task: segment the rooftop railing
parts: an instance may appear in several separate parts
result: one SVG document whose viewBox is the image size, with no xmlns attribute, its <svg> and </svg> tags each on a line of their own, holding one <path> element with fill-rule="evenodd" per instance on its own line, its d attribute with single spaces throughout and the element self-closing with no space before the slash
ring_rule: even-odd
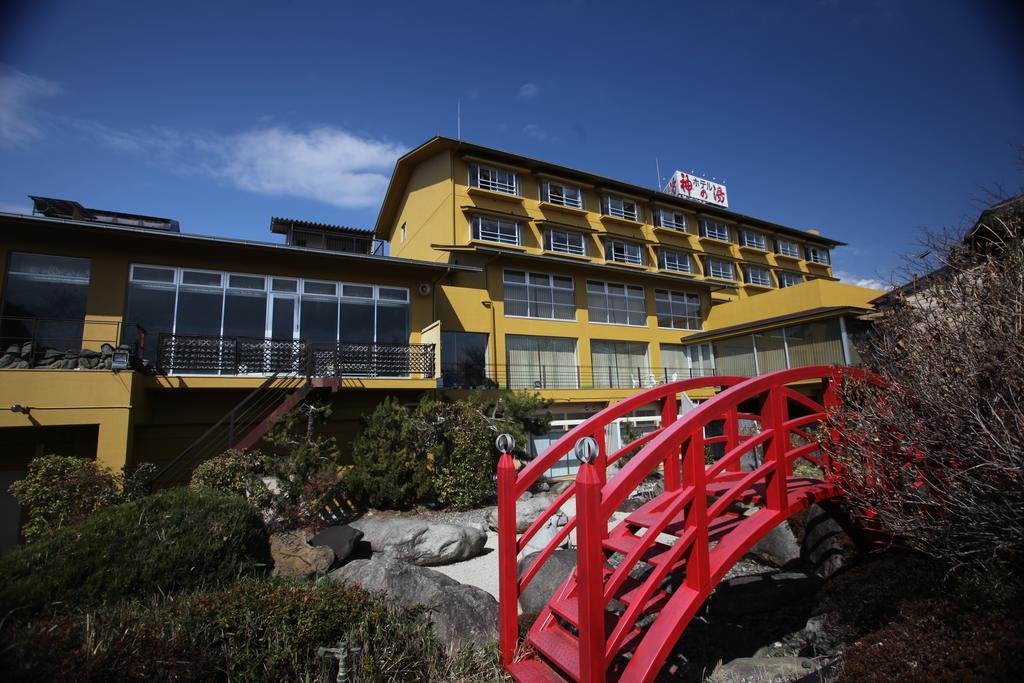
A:
<svg viewBox="0 0 1024 683">
<path fill-rule="evenodd" d="M 713 371 L 704 371 L 692 368 L 636 366 L 595 366 L 560 364 L 511 364 L 443 363 L 441 367 L 441 388 L 487 388 L 548 390 L 553 389 L 642 389 L 681 380 L 714 375 Z"/>
</svg>

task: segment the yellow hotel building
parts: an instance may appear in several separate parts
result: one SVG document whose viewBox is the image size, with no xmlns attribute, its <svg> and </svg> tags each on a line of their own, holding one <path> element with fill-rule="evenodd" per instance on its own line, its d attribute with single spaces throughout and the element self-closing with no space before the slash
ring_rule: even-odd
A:
<svg viewBox="0 0 1024 683">
<path fill-rule="evenodd" d="M 858 362 L 850 339 L 878 292 L 837 282 L 832 273 L 830 251 L 842 244 L 811 230 L 800 230 L 647 188 L 448 138 L 435 137 L 399 159 L 373 230 L 273 218 L 274 242 L 242 241 L 182 232 L 174 220 L 84 207 L 73 201 L 33 196 L 33 215 L 0 214 L 0 435 L 5 445 L 0 475 L 0 548 L 16 539 L 18 512 L 5 489 L 37 454 L 56 453 L 93 457 L 115 469 L 144 461 L 157 463 L 165 482 L 182 480 L 198 461 L 230 446 L 251 444 L 281 412 L 316 394 L 335 404 L 331 427 L 343 445 L 352 438 L 364 413 L 389 394 L 411 402 L 427 391 L 534 389 L 555 401 L 553 432 L 532 445 L 540 451 L 563 430 L 608 404 L 656 383 L 711 373 L 751 375 L 799 365 Z M 641 430 L 659 418 L 640 413 L 632 426 Z M 564 462 L 552 474 L 571 473 Z"/>
</svg>

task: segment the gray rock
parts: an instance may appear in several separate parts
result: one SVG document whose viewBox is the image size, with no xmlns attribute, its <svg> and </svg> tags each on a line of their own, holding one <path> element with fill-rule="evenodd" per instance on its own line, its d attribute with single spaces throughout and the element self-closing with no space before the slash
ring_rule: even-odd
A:
<svg viewBox="0 0 1024 683">
<path fill-rule="evenodd" d="M 707 680 L 711 683 L 784 683 L 798 680 L 818 670 L 815 660 L 801 657 L 742 657 L 718 665 Z"/>
<path fill-rule="evenodd" d="M 562 480 L 550 484 L 549 491 L 552 494 L 557 495 L 562 493 L 571 486 L 575 482 L 572 480 Z"/>
<path fill-rule="evenodd" d="M 469 559 L 482 553 L 487 539 L 487 534 L 478 528 L 442 523 L 434 523 L 423 520 L 373 516 L 352 522 L 350 526 L 361 531 L 374 552 L 382 552 L 407 562 L 422 566 L 432 566 L 448 564 Z"/>
<path fill-rule="evenodd" d="M 808 511 L 801 547 L 801 556 L 814 567 L 814 573 L 823 578 L 830 578 L 851 562 L 856 554 L 855 545 L 839 524 L 835 521 L 825 508 L 814 504 Z"/>
<path fill-rule="evenodd" d="M 14 364 L 18 358 L 18 357 L 12 354 L 4 354 L 0 359 L 0 368 L 5 368 L 10 366 Z"/>
<path fill-rule="evenodd" d="M 521 499 L 517 501 L 516 508 L 517 533 L 522 533 L 545 511 L 551 506 L 557 496 L 544 494 L 536 494 L 527 499 Z M 494 531 L 498 531 L 498 520 L 497 507 L 491 507 L 486 514 L 486 520 L 489 528 Z"/>
<path fill-rule="evenodd" d="M 324 576 L 334 562 L 334 552 L 328 547 L 314 547 L 308 544 L 308 536 L 303 530 L 271 534 L 270 539 L 270 549 L 274 564 L 273 574 L 306 579 L 310 579 Z"/>
<path fill-rule="evenodd" d="M 535 618 L 551 599 L 555 592 L 562 584 L 576 566 L 576 553 L 574 549 L 559 549 L 554 551 L 520 596 L 519 605 L 525 618 Z M 533 553 L 523 557 L 518 564 L 518 576 L 522 576 L 525 571 L 533 564 L 539 553 Z"/>
<path fill-rule="evenodd" d="M 113 355 L 114 347 L 108 343 L 102 343 L 101 346 L 101 354 L 106 355 Z"/>
<path fill-rule="evenodd" d="M 421 605 L 428 609 L 432 627 L 439 638 L 448 645 L 483 644 L 497 640 L 498 605 L 494 597 L 482 589 L 462 584 L 434 570 L 408 564 L 390 556 L 376 556 L 371 559 L 357 559 L 330 573 L 329 578 L 357 585 L 367 591 L 383 592 L 405 607 Z"/>
<path fill-rule="evenodd" d="M 750 549 L 749 554 L 766 564 L 779 568 L 784 568 L 799 560 L 801 556 L 801 548 L 793 532 L 787 523 L 783 523 L 773 529 Z"/>
<path fill-rule="evenodd" d="M 310 546 L 327 546 L 333 551 L 336 564 L 344 564 L 364 536 L 363 532 L 348 525 L 339 525 L 323 529 L 310 540 Z"/>
</svg>

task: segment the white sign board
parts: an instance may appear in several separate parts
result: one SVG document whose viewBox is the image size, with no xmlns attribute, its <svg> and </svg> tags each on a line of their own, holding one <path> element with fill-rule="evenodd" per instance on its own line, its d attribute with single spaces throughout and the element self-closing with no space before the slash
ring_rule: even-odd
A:
<svg viewBox="0 0 1024 683">
<path fill-rule="evenodd" d="M 727 191 L 724 185 L 679 171 L 675 171 L 664 191 L 670 194 L 724 207 L 728 207 L 728 200 Z"/>
</svg>

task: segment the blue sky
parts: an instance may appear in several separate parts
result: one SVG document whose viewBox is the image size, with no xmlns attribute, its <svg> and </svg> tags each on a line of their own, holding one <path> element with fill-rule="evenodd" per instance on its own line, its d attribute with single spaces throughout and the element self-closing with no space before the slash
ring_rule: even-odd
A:
<svg viewBox="0 0 1024 683">
<path fill-rule="evenodd" d="M 920 229 L 955 227 L 977 214 L 986 188 L 1021 189 L 1024 170 L 1017 145 L 1024 144 L 1024 55 L 1021 14 L 1011 3 L 895 0 L 665 3 L 538 2 L 494 3 L 215 2 L 56 2 L 22 0 L 0 8 L 0 210 L 26 210 L 30 193 L 75 199 L 89 206 L 178 218 L 185 231 L 267 240 L 270 215 L 372 226 L 395 157 L 436 134 L 455 135 L 456 103 L 461 99 L 463 139 L 648 186 L 676 168 L 716 177 L 728 185 L 732 209 L 850 242 L 834 255 L 836 270 L 853 280 L 888 280 L 903 254 L 915 250 Z"/>
</svg>

